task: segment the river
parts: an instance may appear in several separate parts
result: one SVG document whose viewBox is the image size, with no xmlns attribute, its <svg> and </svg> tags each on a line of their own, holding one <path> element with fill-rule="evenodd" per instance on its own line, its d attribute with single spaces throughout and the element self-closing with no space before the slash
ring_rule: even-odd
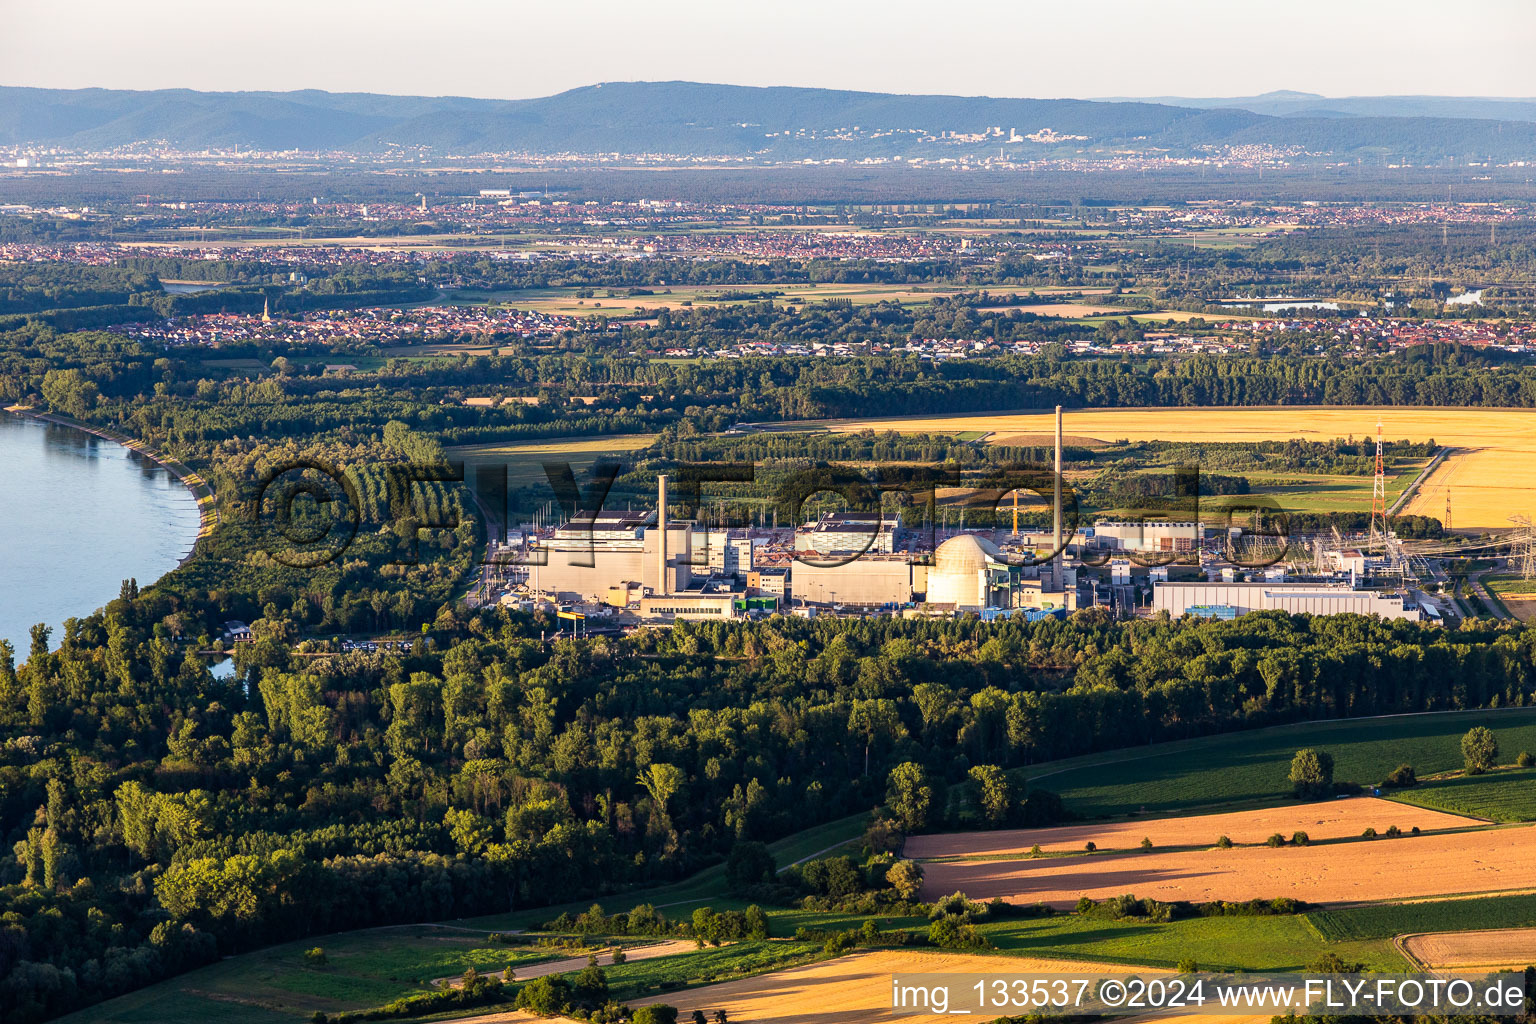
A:
<svg viewBox="0 0 1536 1024">
<path fill-rule="evenodd" d="M 40 621 L 53 627 L 51 647 L 59 643 L 65 618 L 86 616 L 118 595 L 122 580 L 132 577 L 145 587 L 172 569 L 192 548 L 200 526 L 196 501 L 174 476 L 134 451 L 82 432 L 0 412 L 0 604 L 0 637 L 13 643 L 18 663 L 25 660 L 30 646 L 29 628 Z"/>
</svg>

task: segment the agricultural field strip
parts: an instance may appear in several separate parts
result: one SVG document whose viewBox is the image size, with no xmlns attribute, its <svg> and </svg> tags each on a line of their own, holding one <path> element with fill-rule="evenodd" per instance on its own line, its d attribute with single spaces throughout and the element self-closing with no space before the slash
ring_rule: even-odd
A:
<svg viewBox="0 0 1536 1024">
<path fill-rule="evenodd" d="M 590 437 L 553 438 L 541 441 L 475 444 L 458 446 L 448 449 L 449 454 L 466 457 L 507 456 L 549 454 L 559 454 L 565 452 L 595 452 L 633 450 L 645 447 L 654 442 L 658 435 L 652 434 L 627 434 Z"/>
<path fill-rule="evenodd" d="M 1457 773 L 1422 778 L 1418 787 L 1391 792 L 1391 800 L 1402 804 L 1428 808 L 1452 814 L 1461 814 L 1505 822 L 1536 820 L 1536 769 L 1505 766 L 1476 776 Z"/>
<path fill-rule="evenodd" d="M 980 901 L 995 898 L 1065 907 L 1084 895 L 1097 899 L 1128 894 L 1165 901 L 1239 901 L 1287 897 L 1318 904 L 1351 903 L 1482 892 L 1491 893 L 1526 887 L 1536 872 L 1536 826 L 1518 826 L 1464 832 L 1438 833 L 1352 844 L 1357 857 L 1341 857 L 1335 844 L 1180 851 L 1125 852 L 1081 857 L 928 864 L 923 887 L 923 897 L 931 899 L 959 890 Z"/>
<path fill-rule="evenodd" d="M 1498 970 L 1504 968 L 1522 968 L 1536 963 L 1536 927 L 1469 931 L 1419 933 L 1400 937 L 1398 943 L 1405 953 L 1426 968 L 1461 970 Z"/>
<path fill-rule="evenodd" d="M 624 948 L 626 963 L 692 952 L 698 947 L 695 941 L 678 939 L 662 941 L 651 944 Z M 525 968 L 515 968 L 517 980 L 524 981 L 540 977 L 580 971 L 588 965 L 588 956 L 582 955 L 532 964 Z M 600 965 L 613 966 L 614 947 L 605 947 L 591 954 L 596 956 Z M 465 977 L 461 974 L 452 977 L 435 979 L 434 984 L 441 985 L 445 983 L 454 988 L 461 988 Z"/>
<path fill-rule="evenodd" d="M 636 1005 L 660 1002 L 679 1007 L 681 1020 L 698 1008 L 708 1015 L 723 1007 L 731 1020 L 767 1024 L 778 1022 L 821 1020 L 847 1024 L 874 1024 L 890 1020 L 890 979 L 893 974 L 942 973 L 991 976 L 1036 973 L 1121 973 L 1124 965 L 1092 965 L 1084 961 L 978 954 L 932 953 L 893 950 L 858 953 L 795 968 L 634 1001 Z M 954 1018 L 946 1014 L 902 1015 L 901 1020 L 915 1024 L 934 1024 Z M 1166 969 L 1136 968 L 1151 973 L 1168 973 Z"/>
<path fill-rule="evenodd" d="M 1164 810 L 1164 817 L 1190 813 L 1191 807 L 1233 804 L 1248 807 L 1275 804 L 1289 799 L 1285 776 L 1290 757 L 1301 746 L 1332 749 L 1339 760 L 1336 777 L 1364 783 L 1383 777 L 1396 765 L 1408 760 L 1427 776 L 1460 767 L 1459 737 L 1473 724 L 1492 728 L 1509 752 L 1536 748 L 1536 709 L 1508 706 L 1498 709 L 1397 713 L 1284 724 L 1238 734 L 1231 733 L 1161 743 L 1129 756 L 1118 750 L 1043 763 L 1027 771 L 1030 782 L 1059 792 L 1077 812 L 1102 816 Z M 1155 781 L 1178 796 L 1164 805 L 1148 798 L 1147 787 Z M 1140 765 L 1134 787 L 1121 776 L 1121 767 L 1132 763 Z M 1406 799 L 1402 790 L 1392 799 Z"/>
<path fill-rule="evenodd" d="M 1488 824 L 1478 819 L 1405 805 L 1370 797 L 1228 813 L 1133 820 L 1115 823 L 1074 825 L 1050 828 L 909 836 L 903 855 L 916 860 L 955 860 L 1026 855 L 1036 843 L 1043 852 L 1082 852 L 1085 843 L 1090 841 L 1103 850 L 1136 848 L 1145 837 L 1156 847 L 1213 847 L 1220 836 L 1227 836 L 1235 844 L 1257 844 L 1278 832 L 1289 838 L 1295 831 L 1305 831 L 1312 840 L 1356 838 L 1368 827 L 1381 832 L 1394 825 L 1407 832 L 1416 826 L 1425 832 L 1475 827 Z"/>
</svg>

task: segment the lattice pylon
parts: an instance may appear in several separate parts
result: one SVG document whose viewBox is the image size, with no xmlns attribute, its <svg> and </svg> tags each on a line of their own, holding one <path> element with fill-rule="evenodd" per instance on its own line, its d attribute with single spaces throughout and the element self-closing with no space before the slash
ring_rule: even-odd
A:
<svg viewBox="0 0 1536 1024">
<path fill-rule="evenodd" d="M 1385 544 L 1387 536 L 1384 461 L 1383 457 L 1382 424 L 1378 418 L 1377 428 L 1371 520 L 1370 527 L 1370 546 L 1374 548 Z"/>
<path fill-rule="evenodd" d="M 1519 566 L 1523 581 L 1536 579 L 1536 530 L 1530 518 L 1524 515 L 1509 516 L 1509 520 L 1520 528 L 1512 535 L 1511 548 L 1511 557 Z"/>
</svg>

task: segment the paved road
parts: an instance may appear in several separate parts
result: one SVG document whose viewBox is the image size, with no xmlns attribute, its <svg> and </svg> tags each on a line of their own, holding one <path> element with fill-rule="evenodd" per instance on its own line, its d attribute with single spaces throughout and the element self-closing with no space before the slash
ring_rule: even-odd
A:
<svg viewBox="0 0 1536 1024">
<path fill-rule="evenodd" d="M 1499 571 L 1491 569 L 1469 574 L 1466 579 L 1466 588 L 1479 598 L 1490 615 L 1497 619 L 1506 620 L 1511 617 L 1505 613 L 1501 604 L 1495 601 L 1482 583 L 1482 577 L 1487 573 Z"/>
</svg>

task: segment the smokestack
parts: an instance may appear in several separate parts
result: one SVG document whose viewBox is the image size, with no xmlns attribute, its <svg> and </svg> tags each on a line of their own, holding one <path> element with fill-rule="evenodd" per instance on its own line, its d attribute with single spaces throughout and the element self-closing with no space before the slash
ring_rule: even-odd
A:
<svg viewBox="0 0 1536 1024">
<path fill-rule="evenodd" d="M 1062 420 L 1062 408 L 1059 404 L 1055 409 L 1055 440 L 1053 509 L 1054 517 L 1054 539 L 1053 550 L 1057 552 L 1053 557 L 1053 562 L 1059 572 L 1061 552 L 1063 541 L 1062 502 L 1062 451 L 1063 443 Z"/>
<path fill-rule="evenodd" d="M 668 491 L 668 476 L 662 473 L 658 478 L 658 510 L 657 514 L 659 535 L 658 556 L 658 593 L 664 597 L 670 593 L 670 583 L 668 579 L 668 518 L 667 513 Z"/>
</svg>

